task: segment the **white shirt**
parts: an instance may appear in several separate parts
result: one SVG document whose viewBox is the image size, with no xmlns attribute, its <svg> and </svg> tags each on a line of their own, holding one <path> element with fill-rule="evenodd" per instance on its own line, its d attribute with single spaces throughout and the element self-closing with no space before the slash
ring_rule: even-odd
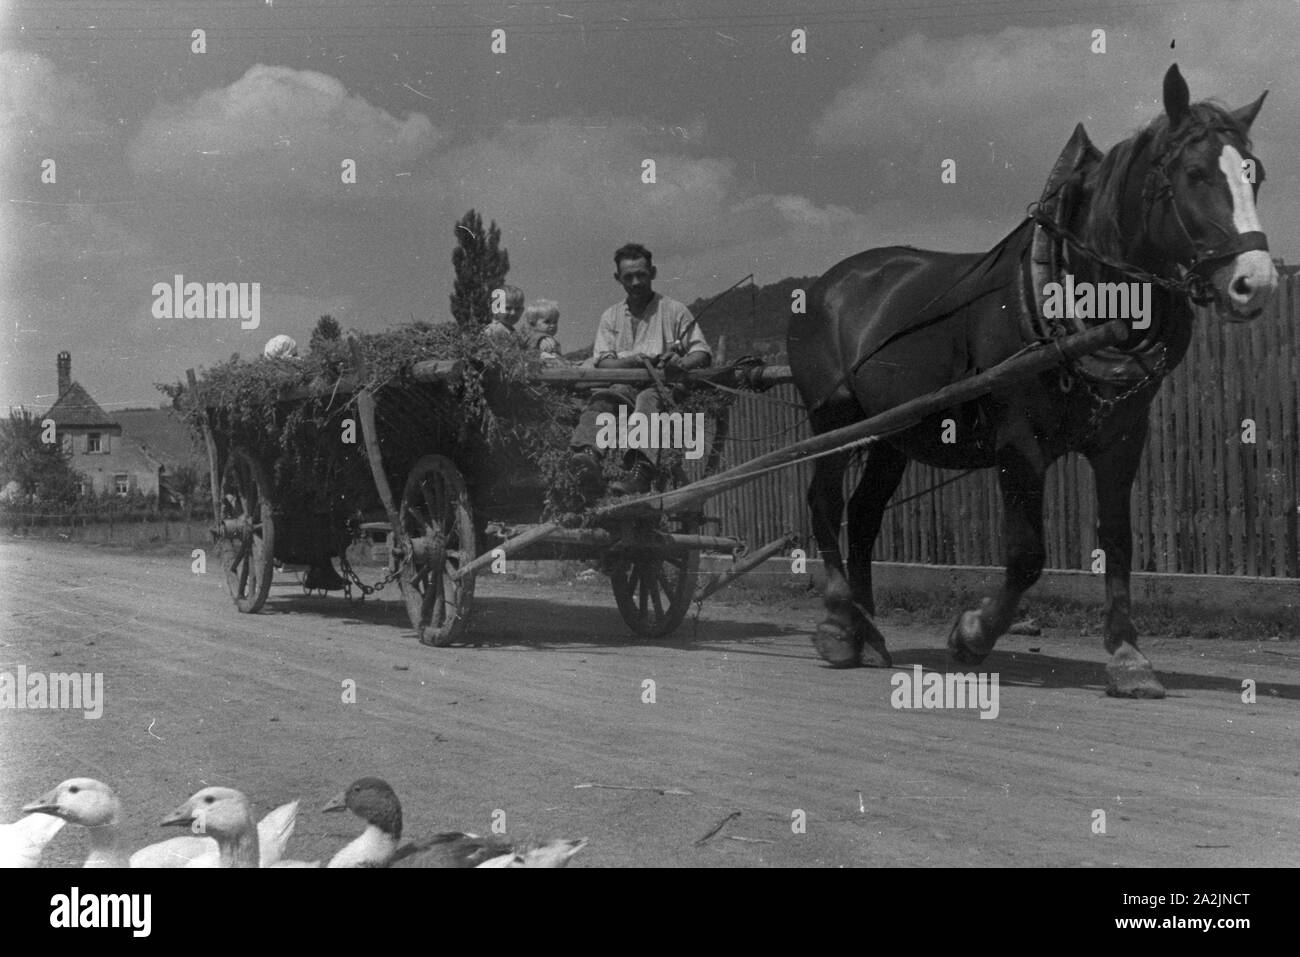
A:
<svg viewBox="0 0 1300 957">
<path fill-rule="evenodd" d="M 671 350 L 689 325 L 690 329 L 685 338 L 686 354 L 704 352 L 712 356 L 712 350 L 689 310 L 679 302 L 655 293 L 640 318 L 634 317 L 625 300 L 609 308 L 602 314 L 595 339 L 592 358 L 596 361 L 606 357 L 619 358 L 638 356 L 657 357 Z"/>
</svg>

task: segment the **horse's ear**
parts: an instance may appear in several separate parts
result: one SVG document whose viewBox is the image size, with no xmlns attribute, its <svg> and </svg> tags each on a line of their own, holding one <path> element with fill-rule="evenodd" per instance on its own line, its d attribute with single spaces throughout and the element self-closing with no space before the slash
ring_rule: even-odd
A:
<svg viewBox="0 0 1300 957">
<path fill-rule="evenodd" d="M 1253 102 L 1235 110 L 1231 111 L 1231 115 L 1239 122 L 1249 129 L 1252 125 L 1261 108 L 1265 98 L 1268 94 L 1267 90 L 1262 93 L 1258 99 Z"/>
<path fill-rule="evenodd" d="M 1071 138 L 1071 144 L 1075 145 L 1079 151 L 1082 161 L 1094 162 L 1101 159 L 1103 154 L 1092 142 L 1081 121 L 1076 126 Z"/>
<path fill-rule="evenodd" d="M 1190 95 L 1188 87 L 1176 64 L 1172 64 L 1165 75 L 1163 83 L 1163 100 L 1166 114 L 1169 118 L 1171 127 L 1177 126 L 1188 114 L 1190 102 Z"/>
</svg>

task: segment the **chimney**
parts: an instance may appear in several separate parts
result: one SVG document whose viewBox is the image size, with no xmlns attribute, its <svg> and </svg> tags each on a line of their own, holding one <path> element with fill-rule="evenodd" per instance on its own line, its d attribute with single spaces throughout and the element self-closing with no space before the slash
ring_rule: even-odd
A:
<svg viewBox="0 0 1300 957">
<path fill-rule="evenodd" d="M 58 392 L 56 399 L 61 397 L 70 388 L 71 382 L 71 359 L 70 352 L 65 350 L 58 353 L 57 361 Z"/>
</svg>

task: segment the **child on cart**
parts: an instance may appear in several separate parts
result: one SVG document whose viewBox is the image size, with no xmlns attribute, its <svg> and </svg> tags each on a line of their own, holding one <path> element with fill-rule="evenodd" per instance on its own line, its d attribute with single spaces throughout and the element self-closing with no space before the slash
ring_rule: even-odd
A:
<svg viewBox="0 0 1300 957">
<path fill-rule="evenodd" d="M 523 341 L 530 352 L 537 351 L 543 361 L 549 363 L 563 363 L 559 343 L 556 337 L 560 315 L 558 304 L 552 300 L 540 299 L 532 302 L 524 310 L 521 324 L 523 328 Z"/>
</svg>

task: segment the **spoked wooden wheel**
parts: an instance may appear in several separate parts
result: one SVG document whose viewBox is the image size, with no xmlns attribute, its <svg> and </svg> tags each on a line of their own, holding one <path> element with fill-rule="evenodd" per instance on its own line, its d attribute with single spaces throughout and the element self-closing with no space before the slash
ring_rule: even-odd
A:
<svg viewBox="0 0 1300 957">
<path fill-rule="evenodd" d="M 263 466 L 243 448 L 231 449 L 222 477 L 217 534 L 220 542 L 221 561 L 230 593 L 238 610 L 243 613 L 255 613 L 261 609 L 268 596 L 274 570 L 274 524 L 270 481 Z"/>
<path fill-rule="evenodd" d="M 615 598 L 622 617 L 632 631 L 642 637 L 652 639 L 665 637 L 675 631 L 685 616 L 697 586 L 700 555 L 698 548 L 662 556 L 640 557 L 633 554 L 627 557 L 611 558 L 608 566 Z M 670 522 L 665 530 L 683 534 L 698 534 L 700 523 L 696 516 L 686 516 Z"/>
<path fill-rule="evenodd" d="M 410 471 L 401 499 L 397 541 L 403 563 L 398 580 L 413 628 L 422 643 L 437 646 L 450 645 L 465 634 L 472 604 L 475 574 L 456 580 L 450 574 L 477 556 L 477 538 L 472 505 L 463 478 L 454 463 L 444 456 L 432 455 L 421 458 Z"/>
</svg>

